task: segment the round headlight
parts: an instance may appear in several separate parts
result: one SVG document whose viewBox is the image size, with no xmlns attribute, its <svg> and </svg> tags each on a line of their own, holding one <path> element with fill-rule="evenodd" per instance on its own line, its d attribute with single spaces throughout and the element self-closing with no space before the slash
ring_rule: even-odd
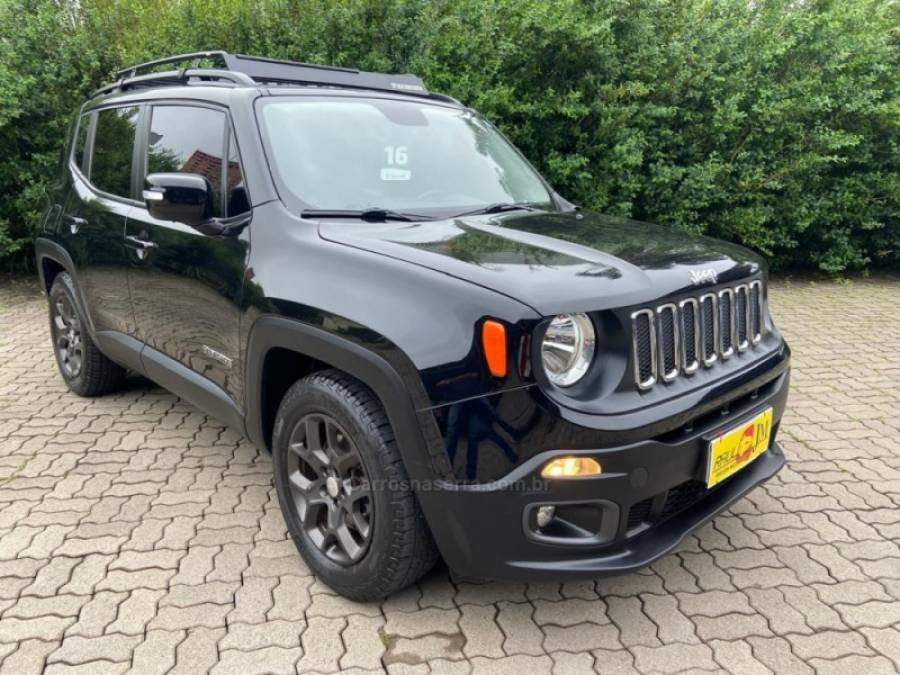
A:
<svg viewBox="0 0 900 675">
<path fill-rule="evenodd" d="M 592 361 L 596 347 L 596 335 L 591 318 L 582 313 L 556 315 L 552 320 L 543 338 L 541 353 L 544 370 L 552 383 L 557 386 L 566 387 L 573 385 L 585 375 Z"/>
</svg>

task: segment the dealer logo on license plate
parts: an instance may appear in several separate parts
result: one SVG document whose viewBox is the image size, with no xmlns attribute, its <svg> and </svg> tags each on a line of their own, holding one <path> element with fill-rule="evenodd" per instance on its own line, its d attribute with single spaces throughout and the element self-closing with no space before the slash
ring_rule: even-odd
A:
<svg viewBox="0 0 900 675">
<path fill-rule="evenodd" d="M 709 449 L 709 457 L 707 467 L 707 487 L 712 487 L 735 473 L 768 449 L 770 444 L 773 410 L 769 408 L 748 422 L 723 434 L 711 441 Z"/>
</svg>

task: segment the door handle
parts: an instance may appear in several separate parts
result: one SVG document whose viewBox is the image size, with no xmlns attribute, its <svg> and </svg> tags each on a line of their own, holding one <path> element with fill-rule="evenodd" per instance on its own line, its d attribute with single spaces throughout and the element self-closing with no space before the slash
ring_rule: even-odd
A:
<svg viewBox="0 0 900 675">
<path fill-rule="evenodd" d="M 142 261 L 146 258 L 150 251 L 158 247 L 157 243 L 132 235 L 126 235 L 125 240 L 137 247 L 136 252 L 138 259 Z"/>
<path fill-rule="evenodd" d="M 159 246 L 154 242 L 137 237 L 137 236 L 128 235 L 124 237 L 127 241 L 135 245 L 140 249 L 153 249 Z"/>
<path fill-rule="evenodd" d="M 87 220 L 82 218 L 66 214 L 63 219 L 69 224 L 70 232 L 73 234 L 77 234 L 81 227 L 87 224 Z"/>
</svg>

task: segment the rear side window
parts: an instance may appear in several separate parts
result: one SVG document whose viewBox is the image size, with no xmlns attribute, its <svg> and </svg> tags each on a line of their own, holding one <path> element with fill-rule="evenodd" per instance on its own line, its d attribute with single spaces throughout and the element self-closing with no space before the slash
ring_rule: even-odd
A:
<svg viewBox="0 0 900 675">
<path fill-rule="evenodd" d="M 186 106 L 155 106 L 152 110 L 147 157 L 147 173 L 175 172 L 199 174 L 209 181 L 213 203 L 213 216 L 220 217 L 224 215 L 222 190 L 223 180 L 223 153 L 225 149 L 225 131 L 226 117 L 223 112 L 206 108 Z M 229 183 L 231 178 L 229 169 Z"/>
<path fill-rule="evenodd" d="M 91 117 L 87 114 L 81 116 L 78 121 L 78 127 L 75 135 L 73 153 L 74 162 L 80 169 L 84 170 L 84 158 L 88 131 Z"/>
<path fill-rule="evenodd" d="M 97 123 L 91 162 L 90 177 L 91 183 L 100 190 L 121 197 L 131 198 L 131 168 L 136 126 L 138 118 L 138 107 L 128 107 L 126 108 L 105 109 L 98 112 Z"/>
</svg>

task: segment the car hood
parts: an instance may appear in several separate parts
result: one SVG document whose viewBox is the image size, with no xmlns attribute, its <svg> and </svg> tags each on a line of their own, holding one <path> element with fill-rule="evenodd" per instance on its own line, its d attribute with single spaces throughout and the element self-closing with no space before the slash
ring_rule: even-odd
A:
<svg viewBox="0 0 900 675">
<path fill-rule="evenodd" d="M 318 231 L 324 239 L 399 259 L 463 279 L 517 299 L 544 315 L 643 304 L 698 287 L 692 280 L 692 271 L 701 286 L 741 279 L 759 271 L 764 263 L 759 257 L 740 246 L 662 226 L 627 219 L 584 212 L 515 212 L 504 214 L 458 218 L 417 223 L 344 223 L 321 221 Z"/>
</svg>

